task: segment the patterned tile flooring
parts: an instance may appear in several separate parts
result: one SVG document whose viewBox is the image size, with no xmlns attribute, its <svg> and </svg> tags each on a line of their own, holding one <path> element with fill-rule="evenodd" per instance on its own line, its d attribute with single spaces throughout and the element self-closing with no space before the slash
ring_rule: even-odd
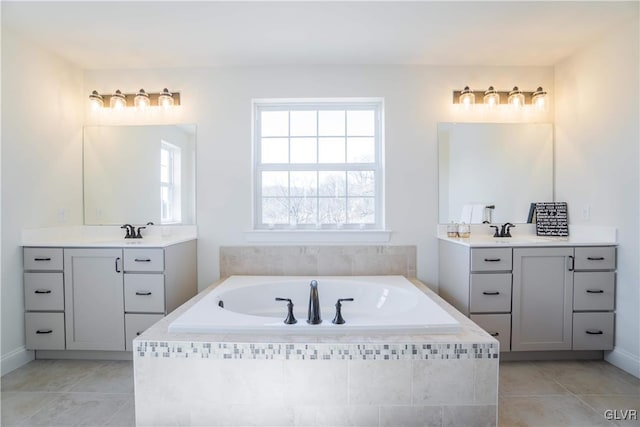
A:
<svg viewBox="0 0 640 427">
<path fill-rule="evenodd" d="M 609 426 L 640 426 L 640 380 L 603 361 L 547 361 L 543 362 L 500 362 L 499 427 Z M 1 426 L 135 426 L 132 363 L 127 361 L 36 360 L 2 377 L 1 394 Z M 635 410 L 639 420 L 624 420 L 622 415 L 629 414 Z M 420 419 L 414 423 L 397 425 L 423 426 Z"/>
</svg>

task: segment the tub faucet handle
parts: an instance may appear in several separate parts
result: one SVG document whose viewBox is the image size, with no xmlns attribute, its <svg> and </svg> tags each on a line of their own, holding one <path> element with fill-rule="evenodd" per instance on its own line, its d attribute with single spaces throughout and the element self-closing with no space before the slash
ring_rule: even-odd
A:
<svg viewBox="0 0 640 427">
<path fill-rule="evenodd" d="M 287 306 L 288 310 L 288 313 L 286 318 L 284 321 L 285 324 L 294 324 L 298 323 L 293 313 L 293 309 L 294 305 L 291 299 L 285 298 L 276 297 L 275 300 L 278 301 L 286 301 L 288 302 Z"/>
<path fill-rule="evenodd" d="M 344 318 L 342 316 L 341 312 L 342 302 L 347 301 L 354 301 L 354 298 L 346 298 L 342 299 L 338 299 L 335 305 L 336 309 L 336 313 L 332 323 L 337 324 L 344 324 L 345 322 Z"/>
</svg>

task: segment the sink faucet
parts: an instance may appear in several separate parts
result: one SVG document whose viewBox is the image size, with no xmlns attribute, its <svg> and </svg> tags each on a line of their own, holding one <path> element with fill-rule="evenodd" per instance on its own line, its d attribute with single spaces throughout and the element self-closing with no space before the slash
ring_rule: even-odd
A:
<svg viewBox="0 0 640 427">
<path fill-rule="evenodd" d="M 318 283 L 315 279 L 310 282 L 310 294 L 309 301 L 308 316 L 307 323 L 314 325 L 322 322 L 320 311 L 320 306 L 318 294 Z"/>
<path fill-rule="evenodd" d="M 493 237 L 512 237 L 511 233 L 510 232 L 510 228 L 515 227 L 515 225 L 509 222 L 507 222 L 500 227 L 496 225 L 490 225 L 490 228 L 495 228 L 495 232 Z"/>
<path fill-rule="evenodd" d="M 119 228 L 124 229 L 126 229 L 126 232 L 125 239 L 134 238 L 135 238 L 135 229 L 132 225 L 128 224 L 125 224 Z"/>
</svg>

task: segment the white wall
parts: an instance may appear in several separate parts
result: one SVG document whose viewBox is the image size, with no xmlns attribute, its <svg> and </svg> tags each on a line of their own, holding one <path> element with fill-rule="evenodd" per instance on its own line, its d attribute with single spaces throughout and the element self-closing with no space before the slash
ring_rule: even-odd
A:
<svg viewBox="0 0 640 427">
<path fill-rule="evenodd" d="M 181 110 L 165 117 L 129 114 L 86 114 L 86 124 L 197 123 L 197 204 L 199 289 L 203 288 L 219 277 L 218 253 L 220 245 L 247 245 L 244 233 L 252 227 L 251 126 L 251 98 L 304 97 L 385 97 L 386 226 L 393 231 L 390 245 L 418 245 L 418 277 L 434 288 L 437 287 L 437 243 L 434 235 L 438 218 L 437 121 L 528 121 L 551 122 L 553 111 L 537 114 L 498 112 L 491 113 L 462 111 L 452 105 L 452 91 L 468 85 L 477 88 L 487 87 L 491 84 L 501 89 L 508 89 L 515 85 L 532 90 L 540 85 L 553 94 L 553 69 L 549 67 L 511 68 L 402 66 L 284 66 L 193 69 L 85 71 L 85 96 L 93 90 L 108 94 L 118 88 L 130 93 L 143 87 L 148 91 L 156 91 L 164 87 L 181 92 Z"/>
<path fill-rule="evenodd" d="M 640 161 L 639 54 L 639 25 L 637 14 L 634 21 L 565 60 L 556 66 L 556 180 L 557 198 L 568 202 L 570 222 L 574 224 L 615 226 L 618 230 L 618 247 L 616 312 L 616 331 L 615 350 L 607 356 L 608 360 L 640 377 Z M 585 219 L 582 212 L 586 208 L 590 210 L 590 219 Z"/>
<path fill-rule="evenodd" d="M 22 228 L 59 225 L 76 225 L 82 223 L 81 141 L 82 121 L 82 73 L 80 69 L 14 35 L 3 28 L 2 33 L 2 203 L 2 311 L 1 348 L 3 373 L 9 370 L 29 356 L 24 352 L 24 325 L 21 236 Z"/>
</svg>

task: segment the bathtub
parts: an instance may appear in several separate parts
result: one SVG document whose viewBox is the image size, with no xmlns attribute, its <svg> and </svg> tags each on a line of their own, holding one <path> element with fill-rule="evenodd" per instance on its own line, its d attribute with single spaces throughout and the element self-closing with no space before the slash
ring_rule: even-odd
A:
<svg viewBox="0 0 640 427">
<path fill-rule="evenodd" d="M 279 276 L 231 276 L 173 321 L 167 330 L 172 333 L 245 333 L 258 334 L 262 333 L 293 334 L 393 334 L 397 333 L 438 334 L 458 333 L 462 330 L 460 324 L 412 283 L 403 276 L 351 276 L 345 277 L 329 276 L 325 277 Z M 313 326 L 306 322 L 311 281 L 317 279 L 322 323 Z M 297 324 L 284 324 L 287 314 L 287 302 L 275 301 L 276 296 L 293 300 Z M 338 325 L 332 323 L 336 310 L 335 305 L 338 298 L 354 298 L 353 302 L 342 302 L 342 314 L 346 323 Z"/>
</svg>

